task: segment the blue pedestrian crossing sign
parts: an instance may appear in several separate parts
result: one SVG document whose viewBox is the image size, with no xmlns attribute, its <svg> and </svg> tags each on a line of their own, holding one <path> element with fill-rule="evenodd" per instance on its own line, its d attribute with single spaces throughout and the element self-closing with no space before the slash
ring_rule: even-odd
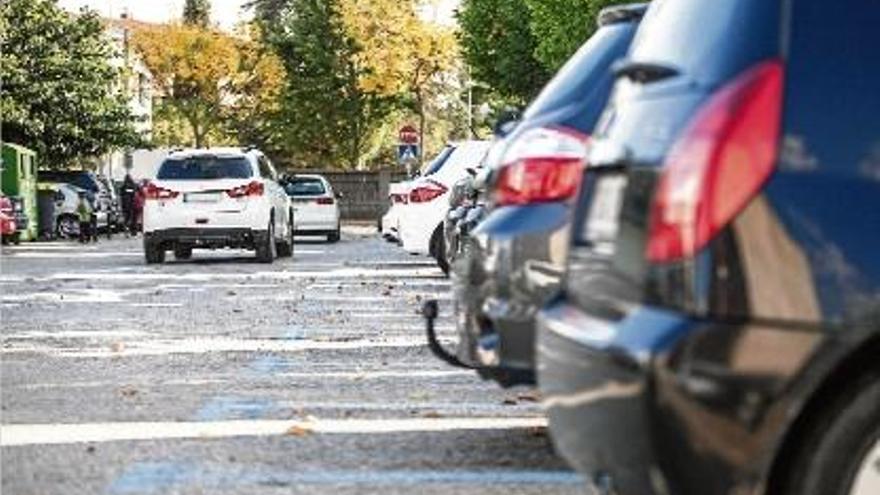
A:
<svg viewBox="0 0 880 495">
<path fill-rule="evenodd" d="M 399 163 L 403 164 L 416 161 L 418 159 L 420 150 L 418 144 L 398 144 L 398 159 Z"/>
</svg>

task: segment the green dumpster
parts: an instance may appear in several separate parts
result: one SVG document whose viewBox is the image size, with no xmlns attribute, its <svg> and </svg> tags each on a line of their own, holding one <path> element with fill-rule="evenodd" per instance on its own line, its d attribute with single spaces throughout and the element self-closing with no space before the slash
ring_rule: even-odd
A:
<svg viewBox="0 0 880 495">
<path fill-rule="evenodd" d="M 38 232 L 38 215 L 36 190 L 37 172 L 36 153 L 25 147 L 10 143 L 2 143 L 2 175 L 0 179 L 3 194 L 11 198 L 19 198 L 28 221 L 26 227 L 20 234 L 22 240 L 36 240 Z"/>
</svg>

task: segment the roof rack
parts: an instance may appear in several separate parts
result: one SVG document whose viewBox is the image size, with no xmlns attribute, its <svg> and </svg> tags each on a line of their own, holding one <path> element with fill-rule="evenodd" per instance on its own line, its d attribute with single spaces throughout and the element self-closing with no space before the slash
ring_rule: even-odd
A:
<svg viewBox="0 0 880 495">
<path fill-rule="evenodd" d="M 605 26 L 618 23 L 640 20 L 644 15 L 648 7 L 648 3 L 635 3 L 612 6 L 601 10 L 598 16 L 597 24 L 600 26 Z"/>
</svg>

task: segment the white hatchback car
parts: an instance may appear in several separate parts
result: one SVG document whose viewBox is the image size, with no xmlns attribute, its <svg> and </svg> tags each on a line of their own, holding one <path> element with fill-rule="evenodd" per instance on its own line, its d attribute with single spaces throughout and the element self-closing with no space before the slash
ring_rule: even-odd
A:
<svg viewBox="0 0 880 495">
<path fill-rule="evenodd" d="M 448 194 L 453 184 L 467 174 L 468 168 L 476 169 L 480 165 L 490 146 L 490 141 L 473 141 L 451 143 L 438 157 L 444 157 L 443 161 L 428 169 L 425 174 L 409 183 L 408 202 L 399 209 L 399 234 L 403 249 L 412 254 L 432 255 L 440 261 L 443 257 L 437 258 L 443 248 L 443 221 L 449 209 Z"/>
<path fill-rule="evenodd" d="M 315 175 L 298 174 L 288 181 L 285 188 L 293 202 L 295 215 L 295 221 L 294 230 L 296 235 L 319 235 L 327 237 L 328 242 L 338 242 L 340 238 L 340 212 L 338 202 L 342 195 L 334 193 L 331 184 L 323 176 Z"/>
<path fill-rule="evenodd" d="M 179 151 L 169 154 L 159 167 L 156 179 L 146 185 L 143 218 L 145 259 L 148 264 L 164 262 L 165 250 L 173 250 L 176 259 L 190 259 L 193 248 L 221 248 L 226 247 L 254 249 L 259 262 L 271 263 L 276 256 L 291 256 L 293 252 L 293 231 L 294 215 L 292 206 L 285 191 L 278 182 L 277 173 L 266 156 L 255 149 L 214 148 Z"/>
</svg>

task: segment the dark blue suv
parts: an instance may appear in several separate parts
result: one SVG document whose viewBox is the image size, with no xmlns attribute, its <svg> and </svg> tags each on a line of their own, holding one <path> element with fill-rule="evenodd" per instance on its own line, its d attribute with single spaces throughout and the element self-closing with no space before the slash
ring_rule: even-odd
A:
<svg viewBox="0 0 880 495">
<path fill-rule="evenodd" d="M 522 119 L 502 143 L 495 144 L 486 164 L 493 169 L 488 192 L 490 212 L 472 233 L 469 254 L 453 265 L 453 279 L 457 305 L 456 318 L 459 335 L 458 359 L 476 368 L 483 377 L 493 379 L 505 386 L 534 383 L 535 314 L 548 300 L 557 294 L 564 269 L 574 203 L 591 133 L 609 97 L 613 83 L 612 64 L 626 54 L 646 5 L 632 4 L 605 9 L 600 13 L 597 31 L 571 58 L 526 110 Z"/>
<path fill-rule="evenodd" d="M 578 203 L 563 295 L 539 315 L 538 380 L 548 406 L 553 440 L 564 457 L 610 494 L 694 494 L 875 495 L 880 493 L 880 74 L 880 3 L 808 0 L 654 0 L 624 61 L 617 63 L 615 92 L 598 126 Z"/>
</svg>

